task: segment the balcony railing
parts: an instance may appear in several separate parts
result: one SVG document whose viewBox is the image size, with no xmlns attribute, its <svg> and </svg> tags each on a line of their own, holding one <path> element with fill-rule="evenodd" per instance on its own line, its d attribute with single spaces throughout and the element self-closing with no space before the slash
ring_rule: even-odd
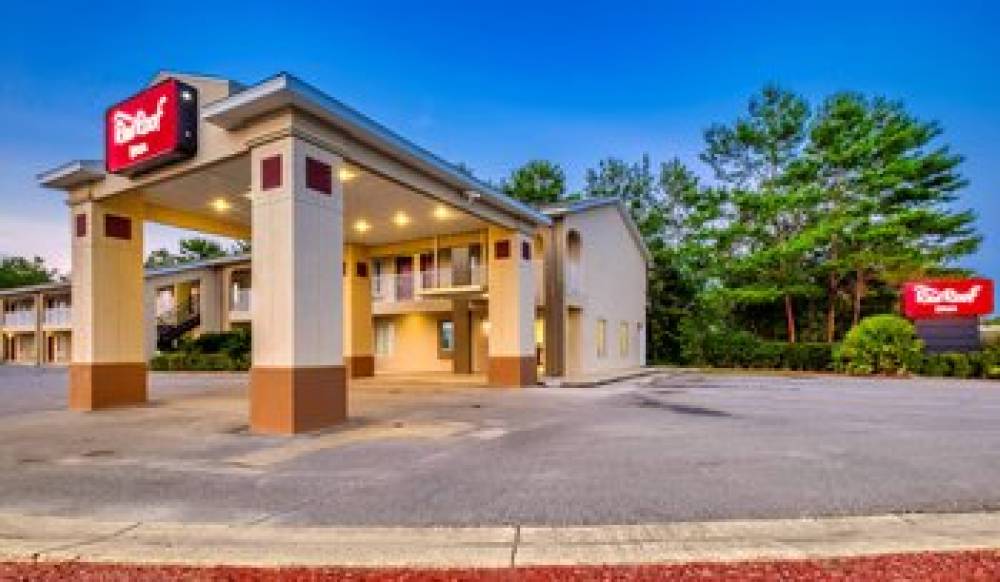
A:
<svg viewBox="0 0 1000 582">
<path fill-rule="evenodd" d="M 71 323 L 71 308 L 68 306 L 62 306 L 58 307 L 45 308 L 43 322 L 45 326 L 69 326 Z"/>
<path fill-rule="evenodd" d="M 449 268 L 425 271 L 419 273 L 395 274 L 383 274 L 372 277 L 372 297 L 374 303 L 389 303 L 407 301 L 420 301 L 422 292 L 466 287 L 484 287 L 487 282 L 487 270 L 483 267 L 478 266 L 462 269 L 453 269 Z"/>
<path fill-rule="evenodd" d="M 372 277 L 372 302 L 389 303 L 401 301 L 407 301 L 416 299 L 414 280 L 413 274 L 383 274 Z"/>
<path fill-rule="evenodd" d="M 34 327 L 37 322 L 37 315 L 34 309 L 29 310 L 19 310 L 5 311 L 3 317 L 3 323 L 5 327 Z"/>
<path fill-rule="evenodd" d="M 250 308 L 251 294 L 251 288 L 247 287 L 241 287 L 233 289 L 232 293 L 230 309 L 231 312 L 249 312 Z"/>
<path fill-rule="evenodd" d="M 421 289 L 444 289 L 458 287 L 477 287 L 486 285 L 486 269 L 480 266 L 473 266 L 459 269 L 447 268 L 420 272 Z"/>
</svg>

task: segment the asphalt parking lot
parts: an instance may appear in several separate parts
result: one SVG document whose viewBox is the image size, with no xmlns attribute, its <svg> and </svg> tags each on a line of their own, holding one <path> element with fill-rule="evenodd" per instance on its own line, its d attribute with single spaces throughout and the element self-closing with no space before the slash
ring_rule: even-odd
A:
<svg viewBox="0 0 1000 582">
<path fill-rule="evenodd" d="M 969 511 L 1000 508 L 1000 383 L 947 380 L 867 380 L 850 378 L 666 371 L 651 377 L 595 388 L 490 389 L 463 384 L 382 380 L 352 389 L 350 425 L 320 434 L 290 438 L 257 436 L 246 433 L 245 375 L 152 375 L 150 406 L 85 414 L 64 411 L 65 370 L 0 367 L 0 512 L 91 517 L 102 519 L 224 522 L 234 524 L 363 525 L 625 524 L 686 520 L 842 515 L 905 511 Z"/>
</svg>

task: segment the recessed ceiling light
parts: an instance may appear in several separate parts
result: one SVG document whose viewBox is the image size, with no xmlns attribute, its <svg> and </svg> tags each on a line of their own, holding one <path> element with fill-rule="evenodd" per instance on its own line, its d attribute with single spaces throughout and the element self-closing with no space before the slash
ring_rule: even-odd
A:
<svg viewBox="0 0 1000 582">
<path fill-rule="evenodd" d="M 354 230 L 360 233 L 368 232 L 371 228 L 371 224 L 363 219 L 358 219 L 354 224 Z"/>
<path fill-rule="evenodd" d="M 450 219 L 451 213 L 447 207 L 443 205 L 439 205 L 434 209 L 433 214 L 434 218 L 441 220 Z"/>
<path fill-rule="evenodd" d="M 342 165 L 338 172 L 339 179 L 344 182 L 354 179 L 358 176 L 358 172 L 357 172 L 349 167 L 350 166 Z"/>
<path fill-rule="evenodd" d="M 405 212 L 399 211 L 394 215 L 392 220 L 395 225 L 399 227 L 403 227 L 407 226 L 410 222 L 410 218 Z"/>
<path fill-rule="evenodd" d="M 218 212 L 224 212 L 228 211 L 231 207 L 230 202 L 224 198 L 215 198 L 210 204 L 213 209 Z"/>
</svg>

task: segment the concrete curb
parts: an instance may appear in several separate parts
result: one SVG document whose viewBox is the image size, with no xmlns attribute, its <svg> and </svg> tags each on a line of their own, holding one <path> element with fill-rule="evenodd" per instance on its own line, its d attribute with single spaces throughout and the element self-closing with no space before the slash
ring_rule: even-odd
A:
<svg viewBox="0 0 1000 582">
<path fill-rule="evenodd" d="M 586 379 L 577 379 L 549 378 L 541 380 L 539 384 L 546 387 L 563 388 L 586 388 L 603 386 L 605 385 L 648 376 L 663 371 L 653 368 L 643 368 L 641 369 L 610 373 L 602 376 Z"/>
<path fill-rule="evenodd" d="M 502 567 L 540 565 L 626 564 L 835 557 L 930 551 L 951 551 L 1000 548 L 1000 513 L 970 513 L 966 514 L 907 514 L 854 517 L 698 522 L 642 525 L 559 527 L 507 526 L 473 528 L 321 527 L 289 527 L 235 524 L 104 522 L 87 519 L 0 514 L 0 561 L 67 561 L 207 565 L 270 566 L 345 566 Z"/>
</svg>

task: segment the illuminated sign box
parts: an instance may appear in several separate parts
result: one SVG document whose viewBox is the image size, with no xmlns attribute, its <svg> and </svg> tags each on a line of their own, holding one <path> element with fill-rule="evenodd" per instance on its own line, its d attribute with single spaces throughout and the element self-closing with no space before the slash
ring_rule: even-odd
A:
<svg viewBox="0 0 1000 582">
<path fill-rule="evenodd" d="M 130 176 L 193 156 L 197 150 L 198 99 L 196 89 L 175 79 L 167 79 L 109 108 L 105 118 L 105 164 L 108 172 Z"/>
<path fill-rule="evenodd" d="M 923 319 L 939 317 L 974 316 L 991 314 L 994 309 L 994 288 L 993 281 L 988 279 L 955 279 L 953 280 L 933 280 L 909 282 L 904 284 L 902 296 L 904 314 L 911 319 Z"/>
</svg>

